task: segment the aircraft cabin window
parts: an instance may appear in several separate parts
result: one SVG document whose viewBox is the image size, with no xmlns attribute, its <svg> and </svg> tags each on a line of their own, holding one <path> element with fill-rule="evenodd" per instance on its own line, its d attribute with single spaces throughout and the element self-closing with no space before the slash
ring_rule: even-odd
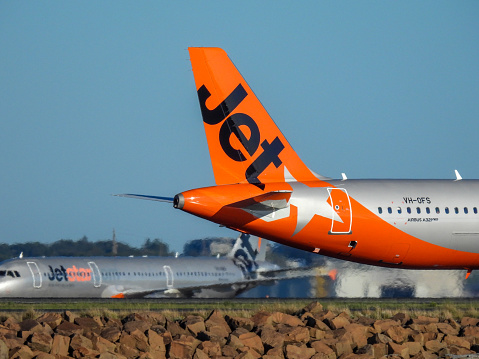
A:
<svg viewBox="0 0 479 359">
<path fill-rule="evenodd" d="M 473 208 L 474 214 L 476 214 L 478 213 L 477 207 L 475 207 Z"/>
<path fill-rule="evenodd" d="M 407 213 L 410 214 L 411 214 L 411 208 L 409 207 L 407 207 Z"/>
<path fill-rule="evenodd" d="M 392 208 L 390 207 L 388 207 L 388 213 L 391 214 L 392 212 Z"/>
<path fill-rule="evenodd" d="M 457 215 L 459 212 L 459 211 L 458 207 L 455 207 L 454 210 Z"/>
<path fill-rule="evenodd" d="M 378 213 L 381 214 L 382 214 L 382 207 L 378 207 Z"/>
<path fill-rule="evenodd" d="M 402 213 L 402 211 L 401 207 L 398 207 L 397 209 L 397 213 L 400 214 Z"/>
<path fill-rule="evenodd" d="M 417 214 L 420 214 L 421 212 L 421 211 L 420 207 L 417 207 L 416 211 L 417 209 Z"/>
<path fill-rule="evenodd" d="M 468 208 L 466 207 L 464 207 L 464 213 L 467 214 L 468 214 Z"/>
<path fill-rule="evenodd" d="M 445 213 L 448 214 L 449 214 L 449 208 L 447 207 L 445 207 Z"/>
<path fill-rule="evenodd" d="M 437 207 L 435 208 L 436 214 L 440 214 L 440 210 L 439 207 Z"/>
<path fill-rule="evenodd" d="M 430 208 L 428 207 L 426 207 L 426 213 L 429 214 L 430 214 Z"/>
</svg>

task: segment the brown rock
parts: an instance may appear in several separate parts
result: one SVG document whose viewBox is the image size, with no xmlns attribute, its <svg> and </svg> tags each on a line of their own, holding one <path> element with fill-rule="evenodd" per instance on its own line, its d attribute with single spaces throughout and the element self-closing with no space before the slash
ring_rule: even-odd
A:
<svg viewBox="0 0 479 359">
<path fill-rule="evenodd" d="M 19 331 L 21 330 L 20 326 L 18 322 L 15 318 L 11 317 L 9 317 L 4 321 L 3 325 L 9 329 L 16 330 L 14 331 Z"/>
<path fill-rule="evenodd" d="M 114 352 L 116 346 L 115 344 L 100 336 L 96 338 L 94 339 L 96 340 L 92 340 L 93 344 L 93 349 L 96 350 L 101 353 L 106 352 Z"/>
<path fill-rule="evenodd" d="M 376 358 L 380 358 L 388 354 L 388 345 L 384 343 L 377 343 L 379 344 L 375 344 L 371 345 L 373 346 L 374 357 Z"/>
<path fill-rule="evenodd" d="M 205 321 L 205 325 L 206 329 L 210 332 L 221 333 L 221 334 L 217 334 L 223 336 L 226 338 L 231 332 L 231 329 L 224 317 L 219 311 L 215 310 L 213 310 Z M 225 333 L 226 333 L 226 335 L 222 335 Z"/>
<path fill-rule="evenodd" d="M 384 319 L 386 320 L 379 320 L 375 321 L 373 325 L 376 330 L 378 333 L 382 333 L 386 331 L 392 326 L 399 326 L 400 324 L 400 322 L 396 320 L 388 319 Z"/>
<path fill-rule="evenodd" d="M 63 321 L 63 317 L 58 313 L 46 313 L 44 314 L 35 320 L 41 324 L 47 324 L 53 329 L 54 329 Z"/>
<path fill-rule="evenodd" d="M 438 353 L 442 348 L 446 347 L 446 343 L 442 343 L 436 340 L 428 340 L 424 345 L 425 349 L 429 351 L 434 353 Z"/>
<path fill-rule="evenodd" d="M 473 326 L 466 326 L 463 330 L 463 336 L 466 337 L 474 337 L 479 338 L 479 327 Z"/>
<path fill-rule="evenodd" d="M 9 358 L 12 359 L 30 359 L 34 357 L 34 353 L 32 351 L 28 346 L 24 345 L 23 346 L 12 349 L 9 354 Z"/>
<path fill-rule="evenodd" d="M 357 319 L 358 324 L 360 324 L 366 326 L 373 326 L 376 320 L 373 319 L 368 317 L 361 317 Z"/>
<path fill-rule="evenodd" d="M 391 319 L 397 321 L 401 323 L 401 325 L 407 325 L 405 324 L 411 320 L 409 319 L 411 319 L 409 315 L 405 313 L 398 313 L 391 317 Z"/>
<path fill-rule="evenodd" d="M 462 327 L 471 326 L 477 326 L 477 325 L 479 322 L 479 318 L 464 317 L 461 319 L 461 323 L 460 323 Z"/>
<path fill-rule="evenodd" d="M 409 349 L 406 345 L 402 344 L 398 344 L 392 341 L 387 344 L 388 346 L 388 353 L 390 354 L 394 354 L 398 355 L 403 358 L 409 358 Z"/>
<path fill-rule="evenodd" d="M 409 355 L 412 356 L 419 354 L 423 347 L 419 342 L 407 342 L 403 344 L 409 349 Z"/>
<path fill-rule="evenodd" d="M 421 352 L 417 354 L 413 357 L 411 358 L 416 359 L 436 359 L 439 357 L 435 354 L 427 351 L 421 351 Z"/>
<path fill-rule="evenodd" d="M 201 343 L 200 343 L 198 347 L 197 348 L 201 349 L 204 353 L 210 357 L 216 356 L 220 356 L 222 355 L 222 351 L 220 346 L 218 343 L 214 343 L 210 341 L 205 341 Z"/>
<path fill-rule="evenodd" d="M 54 355 L 43 352 L 35 352 L 35 359 L 56 359 L 56 357 Z"/>
<path fill-rule="evenodd" d="M 338 357 L 342 355 L 349 354 L 353 352 L 353 344 L 351 340 L 343 339 L 333 345 L 333 348 L 336 353 Z"/>
<path fill-rule="evenodd" d="M 269 350 L 268 350 L 267 354 L 268 358 L 273 359 L 284 359 L 284 353 L 283 348 L 276 347 L 278 348 L 273 348 Z M 267 356 L 263 356 L 264 359 Z"/>
<path fill-rule="evenodd" d="M 136 358 L 139 356 L 139 352 L 137 349 L 129 347 L 130 346 L 120 343 L 118 343 L 115 352 L 127 358 Z"/>
<path fill-rule="evenodd" d="M 0 328 L 0 336 L 1 336 L 5 338 L 17 338 L 17 333 L 18 331 L 13 329 L 5 328 Z"/>
<path fill-rule="evenodd" d="M 252 331 L 254 327 L 254 322 L 250 319 L 239 317 L 231 317 L 227 315 L 226 314 L 225 319 L 230 327 L 233 331 L 239 328 L 243 328 L 247 330 L 248 331 Z"/>
<path fill-rule="evenodd" d="M 110 352 L 102 352 L 99 356 L 98 358 L 101 359 L 126 359 L 126 357 L 118 353 Z M 159 358 L 162 359 L 164 358 Z"/>
<path fill-rule="evenodd" d="M 350 322 L 345 316 L 339 315 L 335 317 L 330 319 L 325 319 L 324 322 L 333 330 L 343 328 L 351 323 Z"/>
<path fill-rule="evenodd" d="M 179 324 L 179 323 L 173 321 L 167 320 L 166 323 L 166 328 L 173 338 L 178 338 L 182 335 L 189 335 L 189 332 L 181 327 Z"/>
<path fill-rule="evenodd" d="M 312 348 L 308 348 L 304 346 L 299 347 L 294 345 L 287 345 L 285 349 L 286 358 L 291 359 L 308 359 L 312 357 L 316 352 L 316 350 Z"/>
<path fill-rule="evenodd" d="M 300 326 L 304 326 L 304 324 L 299 318 L 280 312 L 274 312 L 269 318 L 271 321 L 273 325 L 282 324 L 287 325 L 293 327 Z"/>
<path fill-rule="evenodd" d="M 323 307 L 320 303 L 316 301 L 311 303 L 302 309 L 303 313 L 308 312 L 313 313 L 317 313 L 323 311 Z"/>
<path fill-rule="evenodd" d="M 465 349 L 470 349 L 470 342 L 460 337 L 452 335 L 446 335 L 443 340 L 446 344 L 450 346 L 454 345 L 460 347 L 467 348 Z"/>
<path fill-rule="evenodd" d="M 107 327 L 102 330 L 100 334 L 101 337 L 113 343 L 119 340 L 120 336 L 121 336 L 121 332 L 119 328 L 112 326 L 111 327 Z"/>
<path fill-rule="evenodd" d="M 353 342 L 359 349 L 367 344 L 368 337 L 371 337 L 372 335 L 370 332 L 370 327 L 365 326 L 357 323 L 352 323 L 348 325 L 344 328 L 344 329 L 351 334 Z"/>
<path fill-rule="evenodd" d="M 310 341 L 310 337 L 308 328 L 304 327 L 292 327 L 285 325 L 279 328 L 278 329 L 278 333 L 283 335 L 285 343 L 295 343 L 293 342 L 302 343 L 307 343 Z"/>
<path fill-rule="evenodd" d="M 251 333 L 246 333 L 239 336 L 238 338 L 243 345 L 249 348 L 254 350 L 260 354 L 264 354 L 264 347 L 260 337 L 254 333 L 250 332 Z"/>
<path fill-rule="evenodd" d="M 91 340 L 84 336 L 79 334 L 75 334 L 71 339 L 70 343 L 70 347 L 73 351 L 80 348 L 93 349 L 93 344 Z"/>
<path fill-rule="evenodd" d="M 58 335 L 54 335 L 52 343 L 52 347 L 50 353 L 54 355 L 67 356 L 68 354 L 70 342 L 70 338 L 69 337 L 57 334 Z"/>
<path fill-rule="evenodd" d="M 244 348 L 244 351 L 239 354 L 239 355 L 234 358 L 237 359 L 257 359 L 261 358 L 261 355 L 256 352 L 255 350 L 247 348 Z"/>
<path fill-rule="evenodd" d="M 283 334 L 277 333 L 274 329 L 266 327 L 264 327 L 261 331 L 261 339 L 265 347 L 265 351 L 267 349 L 274 348 L 279 347 L 277 348 L 282 348 L 285 340 L 285 336 Z"/>
<path fill-rule="evenodd" d="M 238 356 L 238 352 L 236 349 L 229 345 L 224 345 L 222 349 L 222 355 L 226 357 L 236 357 L 237 354 Z"/>
<path fill-rule="evenodd" d="M 386 330 L 386 334 L 395 342 L 399 344 L 401 344 L 407 341 L 408 337 L 408 331 L 402 327 L 400 326 L 391 326 Z"/>
<path fill-rule="evenodd" d="M 76 334 L 83 334 L 83 328 L 76 324 L 72 323 L 68 321 L 65 321 L 56 327 L 55 332 L 58 334 L 66 336 L 70 336 Z"/>
<path fill-rule="evenodd" d="M 200 342 L 200 341 L 190 336 L 182 335 L 179 339 L 173 340 L 170 345 L 169 355 L 171 359 L 176 359 L 191 358 Z"/>
<path fill-rule="evenodd" d="M 452 346 L 448 347 L 450 354 L 455 355 L 463 355 L 474 354 L 475 352 L 466 348 L 454 345 L 450 345 Z"/>
<path fill-rule="evenodd" d="M 48 353 L 51 351 L 52 347 L 53 340 L 51 336 L 43 333 L 33 333 L 33 334 L 30 338 L 29 347 L 34 351 L 40 351 Z"/>
<path fill-rule="evenodd" d="M 208 359 L 210 358 L 203 350 L 198 347 L 198 349 L 197 347 L 193 356 L 193 359 Z"/>
<path fill-rule="evenodd" d="M 84 329 L 84 334 L 88 332 L 92 332 L 98 334 L 100 334 L 101 330 L 101 328 L 99 324 L 95 319 L 86 317 L 80 317 L 74 319 L 74 323 L 78 325 Z"/>
<path fill-rule="evenodd" d="M 382 334 L 379 333 L 370 338 L 371 343 L 374 344 L 380 343 L 385 344 L 392 341 L 392 340 L 389 336 Z"/>
<path fill-rule="evenodd" d="M 315 328 L 310 328 L 309 330 L 310 338 L 313 339 L 321 339 L 325 338 L 325 331 Z"/>
<path fill-rule="evenodd" d="M 79 317 L 78 316 L 78 315 L 74 313 L 69 311 L 65 311 L 63 315 L 66 321 L 73 323 L 75 318 Z"/>
<path fill-rule="evenodd" d="M 129 321 L 124 323 L 124 330 L 129 334 L 136 330 L 138 330 L 144 333 L 145 332 L 149 329 L 150 329 L 150 324 L 144 321 L 136 320 L 134 321 Z"/>
<path fill-rule="evenodd" d="M 439 332 L 440 332 L 446 335 L 452 335 L 456 336 L 459 334 L 459 330 L 452 327 L 450 324 L 446 323 L 439 323 L 435 324 Z"/>
<path fill-rule="evenodd" d="M 424 334 L 419 332 L 415 332 L 410 334 L 408 339 L 411 341 L 417 342 L 421 344 L 421 346 L 423 346 L 425 342 Z"/>
<path fill-rule="evenodd" d="M 100 354 L 97 351 L 83 347 L 79 347 L 79 348 L 73 351 L 72 353 L 72 357 L 75 358 L 94 358 Z"/>
<path fill-rule="evenodd" d="M 148 339 L 144 333 L 139 330 L 136 330 L 132 332 L 131 331 L 130 335 L 135 341 L 135 346 L 139 351 L 143 351 L 144 352 L 149 351 L 149 348 Z"/>
<path fill-rule="evenodd" d="M 324 357 L 326 358 L 335 359 L 336 357 L 335 351 L 321 341 L 313 341 L 315 342 L 311 342 L 311 346 L 317 353 L 321 353 L 325 355 Z"/>
<path fill-rule="evenodd" d="M 3 359 L 7 359 L 9 355 L 9 349 L 7 345 L 4 341 L 0 339 L 0 358 Z"/>
<path fill-rule="evenodd" d="M 38 332 L 43 332 L 43 326 L 37 321 L 33 319 L 27 319 L 19 323 L 20 329 L 21 331 Z"/>
<path fill-rule="evenodd" d="M 203 318 L 202 318 L 198 316 L 190 316 L 188 320 L 185 322 L 185 326 L 187 330 L 195 336 L 199 335 L 198 334 L 198 333 L 206 331 L 205 323 L 204 322 Z"/>
<path fill-rule="evenodd" d="M 270 318 L 272 314 L 268 312 L 264 311 L 259 311 L 261 312 L 258 312 L 254 315 L 251 318 L 255 327 L 261 328 L 265 326 L 267 326 L 271 327 L 272 325 L 272 321 Z"/>
<path fill-rule="evenodd" d="M 164 337 L 158 334 L 154 331 L 152 330 L 148 330 L 147 332 L 148 342 L 149 346 L 156 351 L 166 353 L 166 348 L 164 340 Z"/>
<path fill-rule="evenodd" d="M 412 320 L 413 323 L 420 324 L 437 323 L 439 322 L 439 319 L 435 317 L 419 316 L 417 318 L 413 319 Z"/>
</svg>

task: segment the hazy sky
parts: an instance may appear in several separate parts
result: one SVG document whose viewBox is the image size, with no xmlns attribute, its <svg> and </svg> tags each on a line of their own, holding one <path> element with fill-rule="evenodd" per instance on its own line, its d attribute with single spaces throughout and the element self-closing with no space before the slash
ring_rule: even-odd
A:
<svg viewBox="0 0 479 359">
<path fill-rule="evenodd" d="M 109 239 L 115 227 L 118 240 L 139 247 L 147 237 L 164 239 L 172 249 L 181 251 L 186 240 L 208 236 L 235 236 L 234 232 L 176 210 L 166 204 L 110 196 L 116 193 L 138 193 L 173 197 L 178 192 L 214 183 L 187 47 L 192 46 L 216 46 L 224 48 L 304 162 L 314 171 L 337 179 L 343 171 L 351 178 L 454 178 L 454 168 L 465 178 L 479 178 L 478 152 L 479 118 L 479 1 L 330 1 L 326 2 L 258 1 L 170 1 L 33 2 L 3 1 L 0 7 L 0 242 L 10 243 L 32 241 L 51 242 L 61 239 L 77 239 L 85 235 L 91 240 Z"/>
</svg>

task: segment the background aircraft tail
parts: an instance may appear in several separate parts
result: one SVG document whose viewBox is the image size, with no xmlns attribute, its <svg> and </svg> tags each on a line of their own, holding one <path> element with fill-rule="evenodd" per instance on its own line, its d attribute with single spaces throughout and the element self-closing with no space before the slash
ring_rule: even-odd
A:
<svg viewBox="0 0 479 359">
<path fill-rule="evenodd" d="M 264 183 L 291 181 L 314 181 L 319 178 L 307 168 L 290 145 L 227 55 L 225 51 L 219 48 L 189 48 L 190 56 L 208 144 L 216 183 L 218 185 L 240 183 L 250 183 L 260 186 Z"/>
<path fill-rule="evenodd" d="M 260 262 L 265 260 L 266 248 L 266 241 L 261 238 L 244 233 L 242 233 L 237 239 L 232 249 L 228 255 L 242 271 L 246 278 L 250 278 L 254 271 L 258 270 L 258 261 Z"/>
</svg>

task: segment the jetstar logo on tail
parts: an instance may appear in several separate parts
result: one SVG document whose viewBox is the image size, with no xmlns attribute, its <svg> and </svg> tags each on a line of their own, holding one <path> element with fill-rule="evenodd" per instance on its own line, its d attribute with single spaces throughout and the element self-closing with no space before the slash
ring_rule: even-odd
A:
<svg viewBox="0 0 479 359">
<path fill-rule="evenodd" d="M 248 94 L 240 83 L 217 107 L 211 110 L 206 107 L 206 101 L 212 95 L 203 84 L 198 90 L 198 94 L 203 120 L 207 125 L 217 125 L 223 122 L 219 131 L 219 141 L 222 148 L 226 155 L 233 160 L 238 162 L 242 162 L 247 160 L 245 152 L 252 158 L 256 153 L 260 145 L 261 134 L 258 126 L 254 119 L 248 115 L 243 113 L 237 113 L 230 115 L 245 98 Z M 277 136 L 270 144 L 266 139 L 261 144 L 262 151 L 246 170 L 245 177 L 250 184 L 261 185 L 261 181 L 258 178 L 266 169 L 271 163 L 277 168 L 283 163 L 278 156 L 285 147 Z M 231 135 L 234 135 L 245 149 L 234 148 L 231 143 Z M 248 127 L 250 134 L 248 139 L 241 129 L 241 125 Z"/>
</svg>

